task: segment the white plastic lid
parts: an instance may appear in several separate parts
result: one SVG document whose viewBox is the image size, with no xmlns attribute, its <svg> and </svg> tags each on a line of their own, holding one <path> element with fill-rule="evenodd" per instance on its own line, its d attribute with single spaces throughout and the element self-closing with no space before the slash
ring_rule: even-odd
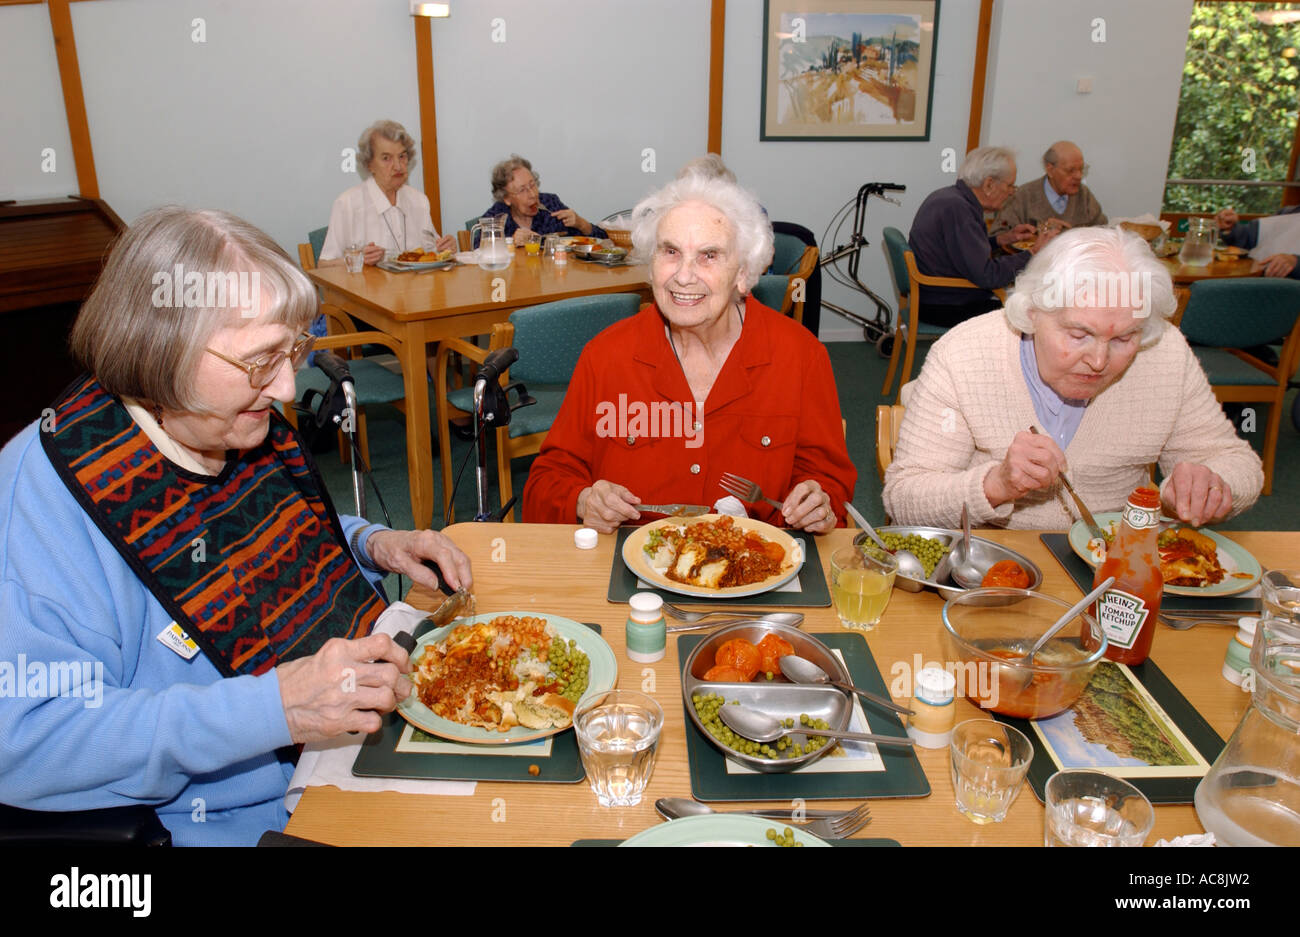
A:
<svg viewBox="0 0 1300 937">
<path fill-rule="evenodd" d="M 575 531 L 574 536 L 575 546 L 581 549 L 593 549 L 597 546 L 598 540 L 598 534 L 596 530 L 589 528 L 581 528 Z"/>
<path fill-rule="evenodd" d="M 632 595 L 629 600 L 629 605 L 633 611 L 648 617 L 657 616 L 661 611 L 663 604 L 663 598 L 655 593 L 645 592 L 640 592 Z"/>
<path fill-rule="evenodd" d="M 1238 619 L 1239 637 L 1251 639 L 1249 643 L 1253 643 L 1253 638 L 1260 619 L 1256 617 L 1243 617 Z"/>
<path fill-rule="evenodd" d="M 917 672 L 914 696 L 927 702 L 936 703 L 945 703 L 953 699 L 956 681 L 954 674 L 946 670 L 935 667 L 927 667 Z"/>
</svg>

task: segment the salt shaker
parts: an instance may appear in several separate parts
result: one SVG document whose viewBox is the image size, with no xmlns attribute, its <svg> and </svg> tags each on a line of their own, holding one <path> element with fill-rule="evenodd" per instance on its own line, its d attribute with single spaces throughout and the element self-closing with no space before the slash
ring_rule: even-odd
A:
<svg viewBox="0 0 1300 937">
<path fill-rule="evenodd" d="M 631 660 L 643 663 L 653 663 L 664 658 L 666 651 L 666 626 L 662 610 L 663 600 L 659 595 L 648 592 L 634 593 L 629 600 L 629 611 L 626 626 L 626 653 Z"/>
</svg>

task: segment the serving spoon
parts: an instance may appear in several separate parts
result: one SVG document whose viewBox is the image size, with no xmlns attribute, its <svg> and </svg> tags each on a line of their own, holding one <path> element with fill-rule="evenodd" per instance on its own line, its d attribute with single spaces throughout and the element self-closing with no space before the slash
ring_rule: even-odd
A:
<svg viewBox="0 0 1300 937">
<path fill-rule="evenodd" d="M 915 554 L 908 550 L 902 549 L 895 551 L 890 550 L 866 518 L 847 500 L 844 504 L 846 511 L 862 528 L 879 548 L 893 555 L 898 563 L 898 573 L 907 578 L 923 581 L 927 579 L 922 562 Z"/>
<path fill-rule="evenodd" d="M 896 704 L 889 700 L 860 689 L 850 683 L 833 680 L 826 671 L 810 660 L 794 655 L 786 655 L 779 658 L 780 672 L 796 684 L 828 685 L 857 694 L 867 700 L 900 714 L 913 715 L 913 710 Z"/>
<path fill-rule="evenodd" d="M 984 574 L 971 559 L 971 544 L 969 511 L 967 506 L 963 503 L 962 514 L 963 537 L 961 541 L 949 552 L 953 555 L 950 572 L 952 579 L 965 589 L 973 589 L 981 587 Z"/>
<path fill-rule="evenodd" d="M 735 624 L 748 622 L 759 625 L 766 624 L 786 625 L 792 627 L 800 627 L 805 617 L 803 613 L 780 612 L 771 612 L 758 615 L 739 616 L 718 621 L 704 622 L 695 621 L 666 626 L 665 633 L 675 633 L 699 630 L 706 628 L 714 630 Z"/>
<path fill-rule="evenodd" d="M 1108 577 L 1067 611 L 1051 626 L 1047 629 L 1031 647 L 1025 657 L 1018 659 L 1011 659 L 1009 663 L 1027 666 L 1031 665 L 1034 657 L 1049 641 L 1089 605 L 1114 585 L 1116 577 Z"/>
<path fill-rule="evenodd" d="M 756 742 L 769 742 L 790 734 L 798 734 L 874 743 L 878 745 L 888 745 L 910 747 L 916 745 L 911 737 L 899 737 L 831 730 L 816 729 L 799 724 L 787 729 L 779 720 L 768 715 L 734 704 L 727 704 L 719 707 L 718 714 L 722 721 L 743 737 Z"/>
</svg>

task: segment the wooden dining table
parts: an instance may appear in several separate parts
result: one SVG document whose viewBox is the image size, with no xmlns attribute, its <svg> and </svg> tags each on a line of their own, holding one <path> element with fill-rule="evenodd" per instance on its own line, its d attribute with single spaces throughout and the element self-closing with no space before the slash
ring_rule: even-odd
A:
<svg viewBox="0 0 1300 937">
<path fill-rule="evenodd" d="M 669 635 L 667 657 L 655 664 L 637 664 L 626 657 L 624 637 L 626 606 L 606 601 L 615 537 L 603 534 L 595 550 L 578 550 L 573 544 L 573 526 L 461 523 L 445 531 L 474 560 L 474 586 L 479 612 L 540 611 L 600 624 L 619 664 L 619 686 L 651 693 L 666 715 L 655 770 L 639 806 L 603 809 L 587 784 L 478 782 L 472 797 L 348 792 L 332 787 L 308 787 L 285 830 L 290 834 L 332 844 L 567 845 L 581 839 L 622 840 L 661 822 L 652 805 L 658 797 L 691 797 L 684 708 L 675 636 Z M 916 749 L 932 792 L 927 798 L 871 800 L 871 821 L 856 837 L 893 839 L 903 845 L 1041 845 L 1044 810 L 1026 786 L 1003 822 L 979 826 L 962 817 L 954 806 L 948 751 Z M 1250 696 L 1221 677 L 1220 670 L 1233 629 L 1209 624 L 1179 632 L 1160 624 L 1150 656 L 1225 741 L 1249 706 Z M 944 661 L 940 616 L 943 600 L 932 592 L 910 593 L 896 588 L 879 626 L 864 638 L 888 686 L 895 663 L 912 667 L 916 654 L 926 661 Z M 1032 531 L 981 531 L 983 535 L 1030 557 L 1043 570 L 1042 592 L 1074 602 L 1082 593 Z M 1294 563 L 1300 532 L 1233 532 L 1229 535 L 1267 568 Z M 1203 831 L 1192 805 L 1161 805 L 1148 842 Z M 807 616 L 802 629 L 812 634 L 844 631 L 832 608 L 801 608 Z M 816 538 L 824 572 L 833 549 L 848 544 L 856 531 L 840 529 Z M 959 699 L 957 721 L 984 715 L 972 703 Z M 428 609 L 439 599 L 417 588 L 407 600 Z M 849 801 L 817 801 L 809 806 L 850 807 Z M 764 806 L 790 806 L 788 800 Z M 728 803 L 723 810 L 746 806 Z"/>
<path fill-rule="evenodd" d="M 593 294 L 631 292 L 650 298 L 649 267 L 633 264 L 612 267 L 576 260 L 558 266 L 553 260 L 517 251 L 515 261 L 503 271 L 484 271 L 476 265 L 459 265 L 451 269 L 393 273 L 369 265 L 356 275 L 337 265 L 306 271 L 320 289 L 323 303 L 334 305 L 366 325 L 392 336 L 401 345 L 398 354 L 404 380 L 408 473 L 414 528 L 430 527 L 434 511 L 433 441 L 431 432 L 427 361 L 430 345 L 447 338 L 459 338 L 488 333 L 495 323 L 506 321 L 513 311 L 537 304 Z"/>
</svg>

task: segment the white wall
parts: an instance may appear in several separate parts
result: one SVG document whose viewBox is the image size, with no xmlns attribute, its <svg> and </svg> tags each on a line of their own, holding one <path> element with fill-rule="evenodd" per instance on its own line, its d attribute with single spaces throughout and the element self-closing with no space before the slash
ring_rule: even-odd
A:
<svg viewBox="0 0 1300 937">
<path fill-rule="evenodd" d="M 0 115 L 0 199 L 36 199 L 76 195 L 78 188 L 48 12 L 44 4 L 0 7 Z M 54 172 L 50 172 L 41 152 L 48 148 L 54 150 Z"/>
<path fill-rule="evenodd" d="M 262 227 L 291 252 L 309 229 L 325 224 L 333 198 L 357 178 L 341 171 L 341 152 L 373 118 L 392 117 L 419 135 L 413 27 L 403 0 L 104 0 L 71 5 L 101 194 L 128 221 L 150 206 L 170 201 L 234 211 Z M 451 18 L 432 23 L 444 226 L 451 231 L 490 205 L 488 174 L 493 163 L 515 150 L 532 159 L 544 183 L 590 219 L 629 206 L 706 148 L 709 4 L 704 0 L 456 0 Z M 1027 179 L 1046 143 L 1065 135 L 1080 141 L 1094 169 L 1089 182 L 1111 214 L 1157 210 L 1173 124 L 1192 0 L 997 0 L 985 113 L 985 139 L 1017 147 Z M 870 202 L 861 277 L 892 301 L 879 233 L 886 224 L 907 231 L 924 195 L 954 180 L 942 167 L 944 149 L 965 152 L 979 0 L 942 0 L 930 142 L 759 142 L 762 3 L 736 0 L 727 6 L 722 156 L 778 220 L 801 222 L 821 237 L 833 215 L 868 180 L 906 184 L 902 207 Z M 0 140 L 0 198 L 71 194 L 75 182 L 48 20 L 43 6 L 0 8 L 0 95 L 4 124 Z M 859 328 L 827 311 L 821 334 L 827 340 L 861 337 Z M 826 298 L 867 313 L 865 297 L 827 282 Z M 49 144 L 59 151 L 57 177 L 39 174 L 39 149 Z M 1090 41 L 1095 17 L 1106 19 L 1106 43 Z M 1077 76 L 1093 77 L 1093 95 L 1073 94 Z M 206 42 L 192 42 L 195 17 L 205 20 Z M 849 224 L 825 241 L 823 246 L 847 240 Z M 653 150 L 655 172 L 646 172 L 645 150 Z"/>
<path fill-rule="evenodd" d="M 1086 182 L 1110 217 L 1160 212 L 1179 94 L 1193 0 L 1053 0 L 998 0 L 995 6 L 996 49 L 991 53 L 986 94 L 993 104 L 984 123 L 983 143 L 1010 145 L 1018 149 L 1019 182 L 1042 176 L 1041 155 L 1052 142 L 1064 138 L 1078 142 L 1092 171 Z M 1089 95 L 1076 93 L 1076 80 L 1090 77 L 1093 89 Z"/>
<path fill-rule="evenodd" d="M 543 2 L 535 0 L 453 2 L 453 17 L 432 23 L 439 154 L 444 223 L 453 230 L 492 205 L 489 177 L 493 164 L 515 152 L 527 157 L 541 176 L 543 190 L 554 192 L 590 221 L 627 208 L 674 176 L 681 164 L 707 150 L 709 4 L 700 0 L 622 0 Z M 503 23 L 505 42 L 494 41 L 493 35 Z M 654 173 L 643 151 L 652 150 Z"/>
</svg>

